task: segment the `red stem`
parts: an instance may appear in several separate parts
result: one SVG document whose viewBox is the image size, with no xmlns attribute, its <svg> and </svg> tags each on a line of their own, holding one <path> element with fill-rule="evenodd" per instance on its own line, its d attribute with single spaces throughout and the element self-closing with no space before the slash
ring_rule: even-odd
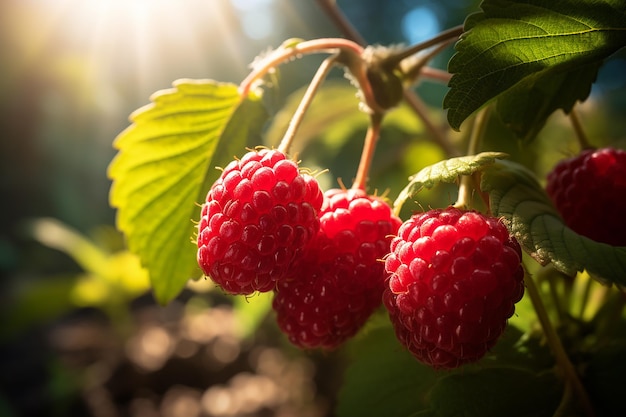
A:
<svg viewBox="0 0 626 417">
<path fill-rule="evenodd" d="M 376 146 L 379 136 L 383 116 L 379 113 L 375 113 L 370 116 L 370 124 L 367 131 L 364 143 L 364 145 L 356 177 L 351 188 L 356 189 L 365 190 L 370 169 Z"/>
<path fill-rule="evenodd" d="M 260 63 L 255 65 L 252 72 L 241 82 L 239 89 L 242 97 L 246 97 L 249 93 L 254 83 L 265 75 L 272 69 L 279 65 L 288 61 L 297 56 L 314 53 L 335 53 L 340 51 L 351 56 L 360 56 L 364 49 L 355 42 L 341 38 L 323 38 L 301 42 L 291 47 L 285 48 L 279 48 L 270 53 L 267 57 L 263 58 Z"/>
</svg>

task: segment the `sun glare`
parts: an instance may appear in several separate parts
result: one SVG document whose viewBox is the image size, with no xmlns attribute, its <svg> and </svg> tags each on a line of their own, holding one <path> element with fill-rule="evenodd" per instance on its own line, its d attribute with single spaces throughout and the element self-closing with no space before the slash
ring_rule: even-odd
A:
<svg viewBox="0 0 626 417">
<path fill-rule="evenodd" d="M 88 66 L 100 77 L 98 82 L 109 82 L 113 79 L 124 79 L 134 84 L 135 92 L 146 95 L 158 88 L 165 87 L 162 80 L 187 77 L 194 78 L 214 77 L 217 69 L 227 60 L 235 61 L 233 66 L 241 69 L 242 74 L 230 73 L 238 78 L 242 77 L 250 59 L 241 55 L 241 35 L 236 35 L 244 29 L 241 14 L 247 13 L 239 9 L 229 0 L 45 0 L 39 2 L 38 12 L 43 15 L 49 26 L 55 26 L 55 42 L 70 48 L 74 52 L 84 57 Z M 248 2 L 255 5 L 254 11 L 272 1 L 270 0 Z M 208 58 L 228 54 L 224 59 Z M 251 33 L 259 33 L 252 28 Z"/>
</svg>

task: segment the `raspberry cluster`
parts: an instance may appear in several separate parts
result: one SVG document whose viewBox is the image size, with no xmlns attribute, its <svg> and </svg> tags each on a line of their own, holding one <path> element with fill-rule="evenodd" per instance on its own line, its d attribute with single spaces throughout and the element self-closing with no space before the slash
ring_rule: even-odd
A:
<svg viewBox="0 0 626 417">
<path fill-rule="evenodd" d="M 325 193 L 325 203 L 320 213 L 320 230 L 303 259 L 294 267 L 292 280 L 286 280 L 278 283 L 273 305 L 279 326 L 288 336 L 292 343 L 303 348 L 322 348 L 333 349 L 355 334 L 382 303 L 382 296 L 385 286 L 384 264 L 380 261 L 389 251 L 391 236 L 397 232 L 401 222 L 391 211 L 389 205 L 379 198 L 367 195 L 363 190 L 344 190 L 332 189 Z"/>
<path fill-rule="evenodd" d="M 264 149 L 250 152 L 227 166 L 207 195 L 198 229 L 198 264 L 207 275 L 231 295 L 273 291 L 273 307 L 278 325 L 293 344 L 302 348 L 336 348 L 358 332 L 375 310 L 384 303 L 399 339 L 418 359 L 437 368 L 452 368 L 480 358 L 496 343 L 524 290 L 520 247 L 500 221 L 476 212 L 447 208 L 415 215 L 403 224 L 384 200 L 359 189 L 332 189 L 323 194 L 314 178 L 299 171 L 298 166 L 280 151 Z"/>
<path fill-rule="evenodd" d="M 223 171 L 220 177 L 211 188 L 202 209 L 198 230 L 198 263 L 203 272 L 227 292 L 233 294 L 251 294 L 256 291 L 265 292 L 274 289 L 276 282 L 285 278 L 292 263 L 303 255 L 306 247 L 319 230 L 318 212 L 323 202 L 323 195 L 316 180 L 311 176 L 300 173 L 296 163 L 286 158 L 285 154 L 277 150 L 264 150 L 247 152 L 241 159 L 232 161 Z"/>
<path fill-rule="evenodd" d="M 626 151 L 610 148 L 595 150 L 586 150 L 574 157 L 562 160 L 548 173 L 546 190 L 567 225 L 576 232 L 596 241 L 616 246 L 626 246 L 626 222 L 623 217 L 626 212 L 626 157 Z"/>
<path fill-rule="evenodd" d="M 499 220 L 473 211 L 464 211 L 451 207 L 414 215 L 403 224 L 391 244 L 391 253 L 386 259 L 385 268 L 390 275 L 389 286 L 384 295 L 384 302 L 398 338 L 417 359 L 436 368 L 451 368 L 480 359 L 495 343 L 504 330 L 507 320 L 514 312 L 514 304 L 521 299 L 524 291 L 520 246 Z"/>
</svg>

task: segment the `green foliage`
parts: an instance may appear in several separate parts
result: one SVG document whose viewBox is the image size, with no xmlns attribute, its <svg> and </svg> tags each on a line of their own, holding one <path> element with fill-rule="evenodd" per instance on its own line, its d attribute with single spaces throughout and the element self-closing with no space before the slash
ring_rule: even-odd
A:
<svg viewBox="0 0 626 417">
<path fill-rule="evenodd" d="M 495 216 L 504 217 L 509 229 L 528 253 L 543 266 L 551 261 L 557 269 L 571 276 L 575 275 L 577 271 L 587 270 L 593 276 L 622 286 L 626 285 L 626 248 L 599 243 L 577 234 L 565 225 L 532 172 L 520 164 L 508 161 L 499 161 L 483 173 L 481 188 L 490 193 L 490 207 Z"/>
<path fill-rule="evenodd" d="M 330 171 L 317 177 L 321 185 L 327 188 L 337 186 L 337 179 L 341 179 L 346 186 L 350 186 L 350 180 L 354 177 L 363 145 L 362 140 L 369 123 L 369 117 L 359 109 L 359 101 L 355 94 L 355 87 L 344 81 L 329 80 L 318 91 L 300 126 L 291 150 L 302 159 L 302 165 L 313 169 Z M 446 158 L 444 152 L 432 141 L 421 122 L 407 104 L 402 104 L 385 115 L 380 136 L 369 175 L 368 189 L 395 195 L 403 188 L 407 177 L 421 168 Z M 276 146 L 282 137 L 304 93 L 304 89 L 295 92 L 288 97 L 285 104 L 272 119 L 267 131 L 265 143 L 269 146 Z M 445 120 L 440 111 L 435 110 L 428 114 L 437 122 Z"/>
<path fill-rule="evenodd" d="M 465 24 L 466 32 L 457 44 L 457 52 L 449 62 L 449 71 L 454 74 L 450 82 L 450 89 L 444 100 L 444 108 L 448 108 L 448 119 L 452 128 L 457 129 L 468 116 L 494 98 L 498 99 L 497 109 L 504 120 L 520 137 L 532 137 L 537 133 L 549 115 L 559 108 L 569 112 L 576 101 L 587 99 L 591 84 L 595 79 L 599 65 L 603 60 L 626 44 L 626 8 L 621 0 L 557 0 L 553 1 L 537 0 L 516 1 L 510 0 L 486 0 L 480 5 L 483 11 L 469 16 Z"/>
<path fill-rule="evenodd" d="M 553 363 L 545 358 L 548 354 L 546 347 L 533 338 L 510 326 L 491 353 L 477 364 L 466 366 L 454 371 L 437 371 L 417 361 L 397 340 L 391 326 L 387 323 L 374 326 L 349 344 L 350 361 L 339 396 L 337 413 L 339 417 L 418 416 L 446 417 L 457 416 L 551 416 L 558 405 L 562 388 L 555 374 L 549 370 Z"/>
<path fill-rule="evenodd" d="M 447 143 L 421 140 L 438 128 L 428 114 L 415 117 L 414 109 L 404 104 L 384 115 L 380 138 L 377 154 L 360 140 L 375 118 L 360 112 L 354 86 L 332 84 L 320 89 L 301 124 L 291 152 L 342 179 L 356 174 L 359 157 L 372 158 L 368 187 L 400 190 L 393 207 L 398 215 L 407 201 L 439 184 L 457 182 L 461 176 L 481 177 L 480 190 L 489 194 L 489 209 L 494 216 L 501 217 L 522 246 L 537 262 L 533 269 L 551 263 L 560 273 L 550 277 L 553 305 L 546 308 L 524 297 L 500 342 L 480 362 L 442 373 L 420 363 L 398 343 L 389 320 L 370 322 L 366 330 L 347 345 L 350 361 L 338 399 L 338 417 L 397 416 L 552 416 L 572 401 L 559 373 L 555 371 L 555 360 L 542 338 L 537 323 L 543 308 L 559 319 L 570 316 L 567 301 L 559 300 L 555 280 L 572 287 L 568 277 L 585 270 L 596 278 L 626 287 L 626 250 L 592 241 L 566 228 L 533 172 L 521 164 L 500 160 L 509 156 L 503 152 L 488 152 L 441 160 L 454 141 Z M 148 271 L 157 300 L 163 304 L 173 299 L 190 279 L 201 275 L 195 261 L 194 235 L 202 201 L 219 174 L 219 170 L 249 146 L 277 144 L 302 102 L 302 90 L 293 94 L 272 119 L 267 134 L 260 138 L 269 116 L 260 97 L 252 94 L 243 99 L 235 85 L 207 81 L 182 80 L 151 98 L 154 102 L 131 115 L 132 125 L 118 136 L 114 145 L 120 150 L 110 167 L 112 205 L 118 209 L 118 227 L 125 233 L 130 248 Z M 502 121 L 518 138 L 532 139 L 543 127 L 548 117 L 559 108 L 569 113 L 577 101 L 586 100 L 603 60 L 626 44 L 626 7 L 619 0 L 484 0 L 481 12 L 469 16 L 448 68 L 453 75 L 444 102 L 450 126 L 457 130 L 470 115 L 491 101 Z M 586 339 L 576 348 L 576 365 L 591 365 L 588 380 L 594 396 L 605 402 L 607 387 L 618 384 L 608 365 L 622 349 L 606 352 L 589 362 Z M 249 298 L 237 297 L 233 302 L 243 338 L 252 335 L 271 308 L 271 293 Z M 511 149 L 512 142 L 486 129 L 482 147 L 499 150 Z M 243 84 L 248 88 L 281 62 L 260 61 Z M 620 315 L 622 303 L 615 307 L 596 310 L 596 321 Z M 342 47 L 320 40 L 317 51 L 334 52 Z M 359 63 L 360 56 L 352 49 L 339 51 Z M 587 300 L 582 300 L 577 306 L 583 323 Z M 287 40 L 281 48 L 294 48 L 301 40 Z M 405 171 L 414 172 L 421 168 L 406 184 Z M 528 147 L 518 150 L 529 162 Z M 586 325 L 601 327 L 591 319 Z"/>
<path fill-rule="evenodd" d="M 626 352 L 626 341 L 621 332 L 620 339 L 615 338 L 610 344 L 600 347 L 594 354 L 585 373 L 585 380 L 589 393 L 597 408 L 597 415 L 602 416 L 615 416 L 620 415 L 623 411 L 623 396 L 624 377 L 626 370 L 626 361 L 624 361 L 624 355 Z"/>
<path fill-rule="evenodd" d="M 243 338 L 250 338 L 271 309 L 272 301 L 272 293 L 261 293 L 248 297 L 235 297 L 233 307 L 239 327 L 240 335 Z"/>
<path fill-rule="evenodd" d="M 68 274 L 40 279 L 22 281 L 12 295 L 15 301 L 8 306 L 9 313 L 13 318 L 8 326 L 3 327 L 1 334 L 3 336 L 16 332 L 28 325 L 58 316 L 75 307 L 99 307 L 121 321 L 128 302 L 148 290 L 150 286 L 146 270 L 141 267 L 138 257 L 127 250 L 112 250 L 110 239 L 99 242 L 82 234 L 57 220 L 48 218 L 41 218 L 28 223 L 28 233 L 36 240 L 50 248 L 63 252 L 74 260 L 83 271 L 77 274 Z"/>
<path fill-rule="evenodd" d="M 337 413 L 339 417 L 377 417 L 381 416 L 396 417 L 405 417 L 416 411 L 426 409 L 428 400 L 426 394 L 437 378 L 437 373 L 429 367 L 418 362 L 397 340 L 390 325 L 382 325 L 350 343 L 351 363 L 346 372 L 343 385 L 340 392 Z"/>
<path fill-rule="evenodd" d="M 562 388 L 555 374 L 548 371 L 538 374 L 517 368 L 486 368 L 481 370 L 453 374 L 441 378 L 433 388 L 431 394 L 431 412 L 427 415 L 441 417 L 471 416 L 482 417 L 500 417 L 505 415 L 512 417 L 547 417 L 552 416 L 559 403 Z"/>
<path fill-rule="evenodd" d="M 394 212 L 399 213 L 402 206 L 406 201 L 414 196 L 424 188 L 431 188 L 441 182 L 453 182 L 458 180 L 459 176 L 464 175 L 469 175 L 482 170 L 495 162 L 497 158 L 503 158 L 508 155 L 500 152 L 484 152 L 476 155 L 466 156 L 447 159 L 426 167 L 409 179 L 409 183 L 406 186 L 400 193 L 394 203 Z"/>
<path fill-rule="evenodd" d="M 117 224 L 127 237 L 129 248 L 140 256 L 142 263 L 148 270 L 156 298 L 160 303 L 166 303 L 178 294 L 188 280 L 200 276 L 192 244 L 195 228 L 193 221 L 199 218 L 199 207 L 214 180 L 219 176 L 216 166 L 223 166 L 252 142 L 258 141 L 258 134 L 266 115 L 259 98 L 251 95 L 247 100 L 241 100 L 236 86 L 207 80 L 182 80 L 174 83 L 174 88 L 156 93 L 152 98 L 153 103 L 136 111 L 131 117 L 133 124 L 119 135 L 114 144 L 120 152 L 110 165 L 109 174 L 113 181 L 110 197 L 111 205 L 118 209 Z"/>
</svg>

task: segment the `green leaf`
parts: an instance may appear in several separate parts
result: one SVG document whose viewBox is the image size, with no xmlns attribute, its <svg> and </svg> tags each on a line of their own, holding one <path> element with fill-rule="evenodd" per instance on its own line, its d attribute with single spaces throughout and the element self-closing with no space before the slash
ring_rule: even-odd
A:
<svg viewBox="0 0 626 417">
<path fill-rule="evenodd" d="M 539 74 L 527 78 L 502 94 L 497 101 L 496 111 L 501 118 L 504 124 L 516 134 L 518 138 L 528 141 L 534 138 L 543 127 L 547 119 L 555 110 L 562 109 L 568 114 L 577 101 L 582 101 L 587 98 L 591 90 L 591 84 L 595 81 L 600 64 L 593 63 L 570 71 L 548 75 Z"/>
<path fill-rule="evenodd" d="M 337 412 L 338 417 L 405 417 L 427 408 L 427 394 L 439 375 L 431 368 L 418 362 L 408 351 L 399 344 L 389 322 L 387 325 L 375 328 L 350 343 L 351 362 L 345 374 L 343 385 L 339 393 Z"/>
<path fill-rule="evenodd" d="M 539 338 L 529 337 L 513 326 L 509 326 L 494 348 L 481 361 L 450 371 L 437 371 L 415 359 L 397 340 L 392 326 L 386 317 L 374 316 L 364 331 L 347 345 L 350 360 L 338 398 L 337 417 L 392 417 L 458 415 L 466 416 L 482 414 L 439 414 L 442 410 L 446 412 L 459 405 L 461 401 L 480 410 L 480 404 L 485 401 L 493 401 L 491 394 L 476 398 L 455 393 L 458 398 L 447 399 L 456 402 L 448 408 L 441 405 L 448 389 L 461 390 L 460 384 L 447 385 L 452 382 L 465 381 L 467 393 L 478 391 L 473 385 L 494 384 L 494 375 L 517 376 L 519 368 L 527 369 L 521 377 L 528 377 L 540 383 L 555 382 L 553 377 L 541 377 L 529 371 L 543 372 L 553 367 L 552 357 L 546 345 Z M 444 381 L 453 375 L 475 375 L 465 380 Z M 522 380 L 508 383 L 515 388 L 528 388 Z M 512 403 L 530 398 L 536 393 L 530 391 L 529 396 L 520 397 L 521 392 Z M 559 390 L 557 383 L 548 392 L 553 393 Z M 502 413 L 502 416 L 521 415 Z M 500 389 L 492 386 L 493 393 Z M 513 393 L 506 393 L 508 399 Z M 436 393 L 432 387 L 438 387 Z M 543 392 L 538 398 L 543 399 Z"/>
<path fill-rule="evenodd" d="M 109 167 L 109 175 L 113 181 L 110 196 L 110 204 L 118 209 L 116 226 L 125 233 L 130 250 L 138 254 L 149 273 L 156 299 L 161 303 L 166 303 L 176 296 L 190 278 L 198 277 L 200 273 L 195 261 L 196 251 L 192 242 L 196 227 L 192 220 L 199 218 L 199 203 L 203 201 L 213 180 L 220 174 L 214 168 L 226 163 L 247 146 L 250 133 L 258 133 L 266 115 L 258 97 L 251 96 L 242 101 L 235 85 L 218 83 L 210 80 L 181 80 L 174 83 L 174 88 L 158 92 L 152 98 L 153 103 L 138 110 L 131 115 L 132 124 L 115 139 L 115 147 L 120 150 Z"/>
<path fill-rule="evenodd" d="M 596 410 L 597 416 L 617 416 L 623 414 L 623 396 L 624 377 L 626 370 L 626 362 L 624 358 L 626 354 L 626 341 L 622 338 L 617 340 L 613 340 L 608 344 L 604 344 L 594 351 L 585 371 L 585 384 L 591 400 Z"/>
<path fill-rule="evenodd" d="M 603 243 L 599 243 L 577 234 L 565 225 L 544 190 L 538 182 L 534 174 L 521 165 L 510 161 L 499 161 L 491 167 L 483 172 L 481 188 L 490 194 L 490 206 L 494 215 L 505 219 L 510 231 L 529 254 L 542 265 L 552 262 L 558 270 L 572 276 L 578 271 L 586 270 L 596 278 L 626 286 L 626 247 L 614 247 Z"/>
<path fill-rule="evenodd" d="M 537 374 L 518 368 L 488 368 L 481 370 L 456 373 L 440 379 L 431 392 L 431 407 L 433 411 L 431 415 L 439 417 L 455 417 L 459 416 L 468 417 L 499 417 L 503 416 L 514 417 L 548 417 L 553 415 L 560 402 L 562 386 L 556 376 L 551 371 Z"/>
<path fill-rule="evenodd" d="M 503 113 L 519 134 L 526 135 L 537 130 L 537 126 L 517 126 L 521 123 L 542 123 L 549 112 L 561 107 L 568 112 L 575 100 L 584 100 L 588 95 L 590 84 L 595 78 L 597 67 L 603 60 L 626 44 L 626 7 L 622 0 L 527 0 L 523 1 L 503 0 L 484 0 L 481 6 L 483 11 L 469 16 L 465 24 L 465 33 L 456 45 L 457 52 L 449 62 L 449 71 L 454 74 L 449 84 L 450 89 L 444 100 L 444 108 L 448 109 L 448 122 L 456 130 L 468 116 L 488 102 L 510 89 L 516 87 L 505 99 L 501 106 Z M 511 115 L 514 102 L 524 101 L 519 115 Z M 527 99 L 515 99 L 513 94 L 518 95 L 526 92 Z M 570 84 L 574 80 L 579 80 L 579 84 Z"/>
<path fill-rule="evenodd" d="M 466 156 L 447 159 L 426 167 L 409 179 L 409 183 L 400 193 L 393 205 L 395 214 L 399 213 L 404 203 L 415 195 L 424 188 L 431 188 L 441 182 L 453 182 L 457 180 L 460 175 L 470 175 L 494 163 L 497 158 L 504 158 L 508 156 L 504 153 L 498 152 L 484 152 L 476 155 Z"/>
</svg>

